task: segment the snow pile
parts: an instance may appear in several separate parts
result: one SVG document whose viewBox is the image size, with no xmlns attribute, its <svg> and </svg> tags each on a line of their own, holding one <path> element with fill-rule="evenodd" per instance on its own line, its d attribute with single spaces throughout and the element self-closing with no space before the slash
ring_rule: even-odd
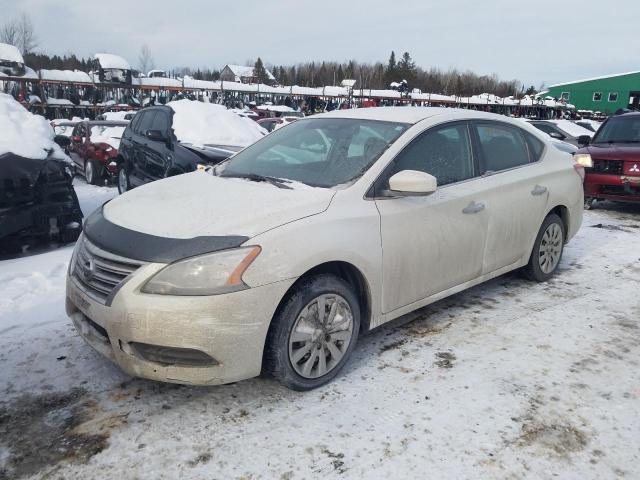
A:
<svg viewBox="0 0 640 480">
<path fill-rule="evenodd" d="M 99 62 L 102 69 L 114 69 L 131 70 L 129 63 L 123 58 L 119 56 L 113 54 L 105 53 L 96 53 L 94 57 Z"/>
<path fill-rule="evenodd" d="M 67 158 L 59 146 L 53 142 L 54 134 L 53 128 L 44 117 L 32 114 L 9 95 L 0 93 L 0 150 L 0 155 L 10 152 L 26 158 L 43 159 L 48 156 L 50 150 L 54 156 L 60 158 Z"/>
<path fill-rule="evenodd" d="M 24 64 L 24 60 L 19 50 L 15 46 L 8 44 L 4 43 L 0 43 L 0 60 L 19 63 Z"/>
<path fill-rule="evenodd" d="M 230 111 L 220 105 L 188 100 L 187 99 L 167 103 L 175 113 L 173 119 L 173 131 L 180 142 L 198 145 L 207 145 L 246 146 L 251 144 L 264 136 L 267 132 L 255 122 Z"/>
</svg>

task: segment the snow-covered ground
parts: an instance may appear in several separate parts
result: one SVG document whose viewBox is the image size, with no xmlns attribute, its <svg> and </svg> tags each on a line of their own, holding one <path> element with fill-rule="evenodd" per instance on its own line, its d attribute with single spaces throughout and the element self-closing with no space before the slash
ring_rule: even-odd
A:
<svg viewBox="0 0 640 480">
<path fill-rule="evenodd" d="M 210 479 L 397 478 L 472 479 L 539 478 L 586 479 L 640 478 L 640 252 L 640 207 L 610 205 L 586 213 L 583 228 L 565 250 L 560 273 L 547 284 L 533 284 L 512 273 L 419 311 L 412 322 L 384 328 L 362 338 L 349 364 L 335 382 L 309 393 L 288 391 L 269 378 L 259 378 L 220 387 L 186 387 L 130 378 L 92 350 L 74 331 L 64 312 L 64 282 L 71 246 L 0 263 L 0 478 L 195 478 Z M 115 194 L 114 188 L 92 187 L 78 180 L 76 184 L 85 215 Z"/>
</svg>

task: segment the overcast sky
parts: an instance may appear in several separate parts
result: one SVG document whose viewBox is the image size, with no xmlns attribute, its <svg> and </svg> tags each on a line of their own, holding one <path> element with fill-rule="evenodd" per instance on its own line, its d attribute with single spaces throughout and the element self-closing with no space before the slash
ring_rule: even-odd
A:
<svg viewBox="0 0 640 480">
<path fill-rule="evenodd" d="M 1 22 L 25 11 L 31 16 L 40 42 L 38 50 L 49 54 L 73 52 L 86 57 L 98 52 L 116 53 L 124 57 L 136 68 L 141 45 L 148 43 L 158 68 L 182 66 L 203 67 L 221 67 L 228 63 L 244 63 L 259 56 L 268 64 L 288 64 L 312 60 L 332 60 L 387 61 L 390 51 L 409 52 L 419 66 L 466 69 L 482 74 L 496 73 L 505 80 L 516 79 L 535 86 L 612 73 L 640 70 L 640 35 L 638 31 L 640 0 L 591 1 L 585 0 L 542 0 L 532 1 L 500 0 L 234 0 L 230 1 L 204 0 L 0 0 Z"/>
</svg>

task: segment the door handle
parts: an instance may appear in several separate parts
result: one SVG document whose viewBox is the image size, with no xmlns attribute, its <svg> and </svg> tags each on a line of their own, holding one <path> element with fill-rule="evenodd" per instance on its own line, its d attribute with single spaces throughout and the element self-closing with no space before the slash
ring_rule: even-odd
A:
<svg viewBox="0 0 640 480">
<path fill-rule="evenodd" d="M 470 203 L 461 211 L 465 214 L 474 214 L 479 212 L 485 209 L 485 203 L 473 201 Z"/>
<path fill-rule="evenodd" d="M 531 192 L 532 195 L 537 196 L 541 195 L 547 192 L 547 188 L 543 186 L 539 185 L 535 185 L 534 189 Z"/>
</svg>

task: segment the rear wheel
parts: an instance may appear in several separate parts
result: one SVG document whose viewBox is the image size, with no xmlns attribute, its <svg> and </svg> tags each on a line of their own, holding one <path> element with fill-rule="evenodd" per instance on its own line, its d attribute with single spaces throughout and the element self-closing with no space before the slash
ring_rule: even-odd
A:
<svg viewBox="0 0 640 480">
<path fill-rule="evenodd" d="M 122 163 L 120 166 L 118 173 L 118 178 L 117 182 L 118 188 L 119 193 L 122 194 L 129 190 L 130 188 L 128 170 L 127 172 L 126 164 Z"/>
<path fill-rule="evenodd" d="M 360 324 L 360 310 L 356 295 L 347 283 L 334 275 L 322 274 L 302 282 L 289 296 L 274 318 L 268 335 L 265 356 L 265 370 L 272 374 L 284 385 L 295 390 L 309 390 L 320 386 L 332 380 L 344 365 L 354 348 L 357 340 Z"/>
<path fill-rule="evenodd" d="M 555 214 L 549 214 L 545 219 L 536 238 L 530 258 L 528 263 L 524 270 L 525 275 L 530 279 L 540 282 L 548 280 L 556 271 L 560 261 L 563 252 L 564 242 L 566 234 L 564 224 L 561 218 Z"/>
</svg>

